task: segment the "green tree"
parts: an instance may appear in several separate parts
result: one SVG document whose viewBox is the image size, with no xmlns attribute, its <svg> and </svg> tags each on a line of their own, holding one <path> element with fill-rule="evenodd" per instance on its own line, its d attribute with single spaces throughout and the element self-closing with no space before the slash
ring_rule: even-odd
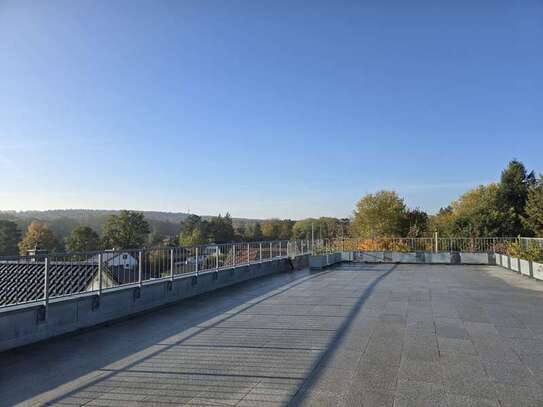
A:
<svg viewBox="0 0 543 407">
<path fill-rule="evenodd" d="M 44 249 L 48 251 L 54 251 L 60 248 L 61 246 L 59 241 L 55 235 L 49 228 L 47 223 L 39 221 L 31 221 L 23 238 L 18 245 L 20 253 L 24 256 L 29 250 L 38 249 Z"/>
<path fill-rule="evenodd" d="M 281 221 L 278 219 L 268 219 L 263 222 L 261 227 L 263 235 L 264 240 L 275 240 L 279 239 L 280 230 L 281 226 Z"/>
<path fill-rule="evenodd" d="M 150 232 L 150 228 L 148 223 L 145 219 L 143 213 L 134 211 L 122 210 L 119 215 L 110 215 L 107 220 L 103 228 L 103 246 L 107 248 L 118 249 L 140 248 L 144 245 Z"/>
<path fill-rule="evenodd" d="M 75 228 L 70 235 L 66 240 L 66 246 L 67 250 L 71 252 L 75 252 L 94 251 L 100 249 L 100 238 L 98 234 L 90 227 L 86 226 L 80 226 Z"/>
<path fill-rule="evenodd" d="M 428 231 L 429 222 L 429 218 L 427 213 L 417 208 L 413 209 L 407 209 L 404 214 L 404 218 L 403 235 L 410 237 L 421 237 L 425 235 Z"/>
<path fill-rule="evenodd" d="M 279 233 L 278 238 L 281 240 L 288 240 L 291 238 L 292 234 L 292 229 L 295 222 L 289 219 L 285 219 L 281 221 L 280 222 Z"/>
<path fill-rule="evenodd" d="M 348 235 L 349 227 L 349 219 L 341 219 L 330 217 L 322 217 L 318 218 L 308 218 L 295 222 L 292 229 L 292 237 L 295 239 L 311 239 L 312 229 L 314 230 L 315 238 L 331 238 L 344 237 Z"/>
<path fill-rule="evenodd" d="M 380 191 L 374 194 L 369 194 L 361 198 L 356 207 L 352 224 L 352 231 L 354 236 L 367 238 L 371 237 L 400 236 L 403 234 L 405 227 L 405 220 L 406 206 L 403 200 L 393 191 Z"/>
<path fill-rule="evenodd" d="M 454 229 L 454 216 L 453 209 L 451 205 L 440 209 L 437 214 L 429 216 L 429 221 L 428 232 L 438 232 L 439 236 L 446 237 L 454 237 L 455 234 Z"/>
<path fill-rule="evenodd" d="M 8 220 L 0 220 L 0 256 L 7 256 L 16 255 L 18 252 L 18 243 L 21 237 L 21 234 L 16 223 Z"/>
<path fill-rule="evenodd" d="M 527 234 L 522 219 L 526 216 L 525 209 L 529 190 L 535 183 L 535 177 L 533 172 L 528 173 L 522 162 L 515 160 L 509 162 L 507 169 L 502 171 L 496 203 L 498 208 L 504 214 L 503 222 L 498 232 L 500 235 L 516 236 L 520 234 Z"/>
<path fill-rule="evenodd" d="M 201 228 L 197 227 L 192 230 L 189 234 L 185 233 L 180 236 L 180 242 L 181 246 L 194 246 L 209 243 L 209 241 L 207 238 L 205 230 Z"/>
<path fill-rule="evenodd" d="M 261 228 L 260 223 L 248 223 L 239 229 L 238 235 L 240 240 L 245 241 L 261 241 L 263 237 Z"/>
<path fill-rule="evenodd" d="M 209 221 L 203 219 L 196 215 L 189 215 L 181 224 L 181 232 L 179 237 L 179 241 L 182 246 L 190 246 L 208 243 L 223 243 L 235 241 L 235 232 L 231 216 L 227 213 L 224 217 L 219 214 L 218 216 L 213 218 Z"/>
<path fill-rule="evenodd" d="M 453 215 L 452 230 L 456 236 L 474 237 L 481 236 L 499 236 L 504 223 L 513 215 L 512 210 L 505 214 L 498 206 L 499 192 L 500 186 L 494 183 L 487 185 L 482 185 L 465 193 L 456 201 L 452 205 Z"/>
<path fill-rule="evenodd" d="M 253 241 L 260 241 L 263 239 L 263 235 L 260 223 L 255 223 L 253 227 L 253 231 L 252 238 Z"/>
<path fill-rule="evenodd" d="M 526 228 L 533 232 L 537 237 L 543 237 L 543 175 L 540 175 L 538 182 L 530 188 L 525 208 L 525 212 L 526 214 L 523 220 Z"/>
<path fill-rule="evenodd" d="M 263 222 L 261 227 L 263 238 L 266 240 L 287 240 L 291 238 L 293 226 L 295 222 L 291 220 L 287 219 L 283 220 L 277 219 L 268 219 Z"/>
<path fill-rule="evenodd" d="M 233 225 L 232 219 L 229 213 L 227 213 L 223 218 L 220 214 L 209 222 L 208 235 L 208 241 L 216 243 L 224 243 L 231 242 L 235 240 L 235 231 Z"/>
</svg>

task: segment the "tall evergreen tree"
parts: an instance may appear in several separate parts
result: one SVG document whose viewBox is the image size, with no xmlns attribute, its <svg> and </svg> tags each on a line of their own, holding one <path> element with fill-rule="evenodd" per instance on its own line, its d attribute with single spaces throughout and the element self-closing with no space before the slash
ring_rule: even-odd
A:
<svg viewBox="0 0 543 407">
<path fill-rule="evenodd" d="M 524 225 L 538 237 L 543 237 L 543 175 L 540 175 L 538 182 L 530 188 L 525 208 L 526 215 L 524 219 Z"/>
<path fill-rule="evenodd" d="M 533 172 L 528 173 L 523 163 L 517 160 L 511 160 L 507 168 L 502 172 L 498 190 L 497 201 L 498 208 L 504 216 L 504 220 L 501 229 L 498 233 L 502 235 L 515 236 L 529 233 L 524 226 L 522 219 L 526 216 L 525 209 L 526 204 L 530 187 L 534 185 L 536 181 L 535 176 Z"/>
</svg>

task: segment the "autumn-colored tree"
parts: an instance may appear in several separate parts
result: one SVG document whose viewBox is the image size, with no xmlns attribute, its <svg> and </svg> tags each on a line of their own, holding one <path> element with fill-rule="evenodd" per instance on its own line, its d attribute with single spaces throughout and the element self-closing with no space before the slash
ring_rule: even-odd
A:
<svg viewBox="0 0 543 407">
<path fill-rule="evenodd" d="M 292 229 L 295 222 L 289 219 L 279 220 L 281 219 L 268 219 L 263 222 L 261 227 L 262 231 L 263 238 L 266 240 L 287 240 L 291 238 L 292 234 Z"/>
<path fill-rule="evenodd" d="M 268 219 L 263 222 L 261 227 L 262 231 L 263 237 L 266 240 L 273 240 L 278 239 L 278 238 L 280 231 L 280 220 L 276 219 Z"/>
<path fill-rule="evenodd" d="M 29 225 L 23 238 L 18 245 L 20 253 L 24 255 L 30 250 L 37 249 L 44 249 L 49 251 L 53 251 L 59 247 L 59 241 L 52 231 L 49 228 L 47 223 L 39 221 L 32 221 Z"/>
</svg>

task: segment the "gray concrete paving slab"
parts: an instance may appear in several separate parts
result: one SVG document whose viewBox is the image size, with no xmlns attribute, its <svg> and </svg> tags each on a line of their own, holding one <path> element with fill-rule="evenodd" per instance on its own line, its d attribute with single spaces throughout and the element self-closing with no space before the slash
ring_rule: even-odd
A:
<svg viewBox="0 0 543 407">
<path fill-rule="evenodd" d="M 287 405 L 328 406 L 542 406 L 543 399 L 543 284 L 494 266 L 401 265 L 345 263 L 319 272 L 302 271 L 265 277 L 194 298 L 164 309 L 74 335 L 59 338 L 0 354 L 0 406 L 23 405 L 108 406 L 283 406 Z"/>
</svg>

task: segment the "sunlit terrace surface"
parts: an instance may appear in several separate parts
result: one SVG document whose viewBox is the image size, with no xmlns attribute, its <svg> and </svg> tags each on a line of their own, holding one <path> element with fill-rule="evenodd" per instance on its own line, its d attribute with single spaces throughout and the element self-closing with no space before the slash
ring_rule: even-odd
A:
<svg viewBox="0 0 543 407">
<path fill-rule="evenodd" d="M 250 281 L 203 295 L 130 319 L 0 354 L 0 405 L 99 405 L 103 406 L 152 405 L 215 405 L 266 406 L 285 405 L 338 406 L 543 406 L 543 284 L 495 266 L 379 265 L 345 263 L 319 272 L 301 271 L 277 274 Z"/>
</svg>

